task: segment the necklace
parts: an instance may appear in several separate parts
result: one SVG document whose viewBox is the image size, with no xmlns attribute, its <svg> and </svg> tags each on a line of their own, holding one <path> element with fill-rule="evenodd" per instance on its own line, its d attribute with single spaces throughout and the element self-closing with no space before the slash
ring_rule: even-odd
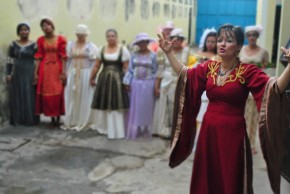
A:
<svg viewBox="0 0 290 194">
<path fill-rule="evenodd" d="M 232 70 L 235 66 L 234 64 L 230 69 L 229 69 L 224 72 L 221 72 L 221 64 L 218 71 L 218 75 L 221 76 L 227 75 L 225 74 Z"/>
</svg>

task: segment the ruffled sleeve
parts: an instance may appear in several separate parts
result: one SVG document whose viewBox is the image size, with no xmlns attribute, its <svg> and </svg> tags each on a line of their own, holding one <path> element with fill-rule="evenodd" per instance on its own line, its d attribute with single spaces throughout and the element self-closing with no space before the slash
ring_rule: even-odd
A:
<svg viewBox="0 0 290 194">
<path fill-rule="evenodd" d="M 93 43 L 90 42 L 89 45 L 89 59 L 91 60 L 95 60 L 97 57 L 98 50 L 97 46 Z"/>
<path fill-rule="evenodd" d="M 153 68 L 152 71 L 155 78 L 157 73 L 158 73 L 158 69 L 157 56 L 154 52 L 153 52 L 151 52 L 151 56 Z"/>
<path fill-rule="evenodd" d="M 66 46 L 67 48 L 67 42 L 66 38 L 62 36 L 58 36 L 58 45 L 59 49 L 58 52 L 59 56 L 63 59 L 67 59 Z"/>
<path fill-rule="evenodd" d="M 134 72 L 133 68 L 134 70 L 133 63 L 135 55 L 133 54 L 131 54 L 131 57 L 129 61 L 128 70 L 125 74 L 123 78 L 123 79 L 122 83 L 126 85 L 130 85 L 132 81 L 133 77 L 133 70 Z"/>
<path fill-rule="evenodd" d="M 127 48 L 123 46 L 122 49 L 122 62 L 125 62 L 130 60 L 130 53 Z"/>
<path fill-rule="evenodd" d="M 69 41 L 71 42 L 68 42 L 66 49 L 67 58 L 66 63 L 66 70 L 68 70 L 72 62 L 72 50 L 75 43 L 73 41 Z"/>
<path fill-rule="evenodd" d="M 42 59 L 44 56 L 44 37 L 42 36 L 38 38 L 37 41 L 37 51 L 34 56 L 35 59 Z"/>
<path fill-rule="evenodd" d="M 72 49 L 74 45 L 74 43 L 75 42 L 72 41 L 68 42 L 66 49 L 67 58 L 71 58 L 72 56 Z"/>
<path fill-rule="evenodd" d="M 101 53 L 104 49 L 104 47 L 103 47 L 99 49 L 97 49 L 96 55 L 96 59 L 102 60 L 101 59 Z"/>
</svg>

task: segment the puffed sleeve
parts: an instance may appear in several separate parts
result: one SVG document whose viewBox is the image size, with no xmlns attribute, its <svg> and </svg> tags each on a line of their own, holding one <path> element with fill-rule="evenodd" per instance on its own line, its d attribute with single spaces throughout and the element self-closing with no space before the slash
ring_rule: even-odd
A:
<svg viewBox="0 0 290 194">
<path fill-rule="evenodd" d="M 247 87 L 252 94 L 256 102 L 257 108 L 259 111 L 260 109 L 265 87 L 269 79 L 269 76 L 265 74 L 265 72 L 257 67 L 256 65 L 248 64 L 246 64 L 245 67 L 245 83 Z"/>
<path fill-rule="evenodd" d="M 67 71 L 70 66 L 72 61 L 72 49 L 74 45 L 74 43 L 75 42 L 72 41 L 68 42 L 66 49 L 67 58 L 66 63 L 66 69 Z"/>
<path fill-rule="evenodd" d="M 6 66 L 6 70 L 5 74 L 7 75 L 11 75 L 13 72 L 14 56 L 14 49 L 13 42 L 12 42 L 9 47 L 8 51 Z"/>
<path fill-rule="evenodd" d="M 103 48 L 97 49 L 96 56 L 97 59 L 101 60 L 101 53 L 104 48 L 105 47 L 101 47 Z"/>
<path fill-rule="evenodd" d="M 97 57 L 98 50 L 97 46 L 93 43 L 90 42 L 89 45 L 89 59 L 91 60 L 95 60 Z"/>
<path fill-rule="evenodd" d="M 63 59 L 67 59 L 66 46 L 67 48 L 67 41 L 65 37 L 63 36 L 58 36 L 59 43 L 58 47 L 59 45 L 59 51 L 58 49 L 59 56 Z"/>
<path fill-rule="evenodd" d="M 155 53 L 151 52 L 151 56 L 153 68 L 152 71 L 155 78 L 157 73 L 158 73 L 158 69 L 157 56 Z"/>
<path fill-rule="evenodd" d="M 37 51 L 34 56 L 35 59 L 42 59 L 44 55 L 44 37 L 42 36 L 38 38 L 37 41 Z"/>
<path fill-rule="evenodd" d="M 74 42 L 73 41 L 69 41 L 67 44 L 66 51 L 67 57 L 70 58 L 72 57 L 72 48 L 74 44 Z"/>
<path fill-rule="evenodd" d="M 131 58 L 129 61 L 128 71 L 126 72 L 123 78 L 123 84 L 128 85 L 130 85 L 132 81 L 133 77 L 133 73 L 134 69 L 133 65 L 134 61 L 134 53 L 133 55 L 132 53 Z"/>
<path fill-rule="evenodd" d="M 125 62 L 130 60 L 130 54 L 129 50 L 125 47 L 123 45 L 122 50 L 122 62 Z"/>
</svg>

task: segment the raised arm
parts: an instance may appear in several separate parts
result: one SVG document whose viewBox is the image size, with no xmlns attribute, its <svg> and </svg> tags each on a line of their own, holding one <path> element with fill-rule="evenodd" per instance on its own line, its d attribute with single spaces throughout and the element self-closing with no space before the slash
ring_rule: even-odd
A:
<svg viewBox="0 0 290 194">
<path fill-rule="evenodd" d="M 286 68 L 280 76 L 278 77 L 277 84 L 279 88 L 281 93 L 285 90 L 290 80 L 290 49 L 286 49 L 283 47 L 281 47 L 281 49 L 283 52 L 285 56 L 288 60 L 288 64 Z"/>
<path fill-rule="evenodd" d="M 163 32 L 161 37 L 158 33 L 159 41 L 159 45 L 160 47 L 166 55 L 172 67 L 177 74 L 179 74 L 182 69 L 182 68 L 186 67 L 186 63 L 185 65 L 177 59 L 172 50 L 172 43 L 177 40 L 176 39 L 175 37 L 172 41 L 169 38 L 169 36 L 166 36 Z"/>
</svg>

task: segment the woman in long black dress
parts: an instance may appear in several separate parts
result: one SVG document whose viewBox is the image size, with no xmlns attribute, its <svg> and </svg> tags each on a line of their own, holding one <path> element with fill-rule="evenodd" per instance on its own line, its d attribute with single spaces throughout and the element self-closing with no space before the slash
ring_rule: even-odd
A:
<svg viewBox="0 0 290 194">
<path fill-rule="evenodd" d="M 34 41 L 29 40 L 30 26 L 26 23 L 20 23 L 17 27 L 17 34 L 19 37 L 19 39 L 14 41 L 10 44 L 8 53 L 6 71 L 6 80 L 9 85 L 10 99 L 10 106 L 11 110 L 10 123 L 12 125 L 33 125 L 39 123 L 39 117 L 35 115 L 35 86 L 33 85 L 34 77 L 34 55 L 36 51 L 36 45 Z"/>
</svg>

